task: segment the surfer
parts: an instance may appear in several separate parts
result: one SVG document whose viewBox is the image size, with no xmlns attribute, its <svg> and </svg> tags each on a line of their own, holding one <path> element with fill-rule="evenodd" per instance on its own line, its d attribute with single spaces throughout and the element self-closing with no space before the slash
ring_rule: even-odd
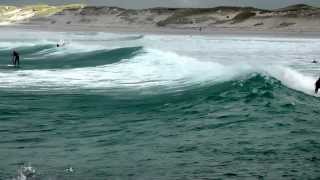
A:
<svg viewBox="0 0 320 180">
<path fill-rule="evenodd" d="M 318 91 L 319 87 L 320 89 L 320 76 L 319 79 L 316 81 L 315 86 L 315 92 L 317 95 Z"/>
<path fill-rule="evenodd" d="M 13 50 L 12 55 L 12 62 L 14 66 L 16 66 L 20 64 L 19 57 L 19 53 L 17 51 Z"/>
<path fill-rule="evenodd" d="M 315 60 L 313 60 L 312 63 L 316 63 L 315 64 L 319 62 Z"/>
<path fill-rule="evenodd" d="M 56 45 L 56 47 L 61 47 L 65 45 L 65 44 L 64 40 L 60 40 Z"/>
</svg>

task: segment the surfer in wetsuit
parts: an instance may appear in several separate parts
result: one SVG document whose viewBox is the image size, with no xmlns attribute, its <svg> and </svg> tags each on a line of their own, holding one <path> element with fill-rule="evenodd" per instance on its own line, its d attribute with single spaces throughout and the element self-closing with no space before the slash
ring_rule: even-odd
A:
<svg viewBox="0 0 320 180">
<path fill-rule="evenodd" d="M 17 53 L 15 50 L 13 50 L 12 55 L 12 62 L 14 66 L 16 66 L 20 64 L 19 57 L 18 51 Z"/>
<path fill-rule="evenodd" d="M 319 79 L 316 81 L 315 86 L 315 93 L 317 94 L 320 87 L 320 76 Z"/>
</svg>

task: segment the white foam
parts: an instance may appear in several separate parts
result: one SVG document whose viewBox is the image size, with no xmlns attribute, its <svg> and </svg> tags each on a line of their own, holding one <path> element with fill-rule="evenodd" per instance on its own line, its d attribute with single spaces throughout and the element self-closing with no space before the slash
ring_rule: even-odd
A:
<svg viewBox="0 0 320 180">
<path fill-rule="evenodd" d="M 310 95 L 315 95 L 314 92 L 315 86 L 314 86 L 317 79 L 316 77 L 312 76 L 305 75 L 293 69 L 288 67 L 278 66 L 268 66 L 263 68 L 263 70 L 269 74 L 271 76 L 279 80 L 284 85 L 292 89 L 294 89 L 298 91 L 303 92 Z"/>
<path fill-rule="evenodd" d="M 15 32 L 5 32 L 0 38 L 11 38 L 19 39 L 23 41 L 0 41 L 0 48 L 34 45 L 49 43 L 54 44 L 63 38 L 69 44 L 54 51 L 49 50 L 41 52 L 37 55 L 57 55 L 70 53 L 89 52 L 98 50 L 140 46 L 145 47 L 146 52 L 131 59 L 104 66 L 54 70 L 30 70 L 6 71 L 0 72 L 0 87 L 8 87 L 13 88 L 20 87 L 30 89 L 36 87 L 40 89 L 57 88 L 67 89 L 72 88 L 113 88 L 117 87 L 132 88 L 140 88 L 160 86 L 170 87 L 206 83 L 212 83 L 226 81 L 252 72 L 265 73 L 279 80 L 288 87 L 309 94 L 313 94 L 317 65 L 309 63 L 314 59 L 320 59 L 318 48 L 320 44 L 318 39 L 292 38 L 249 37 L 201 36 L 173 36 L 149 35 L 142 37 L 138 35 L 122 35 L 106 33 L 85 33 Z"/>
<path fill-rule="evenodd" d="M 29 164 L 28 166 L 24 166 L 19 169 L 18 170 L 18 174 L 16 178 L 13 178 L 13 180 L 23 180 L 34 179 L 36 174 L 36 169 Z"/>
<path fill-rule="evenodd" d="M 26 70 L 11 72 L 4 72 L 0 73 L 0 87 L 21 87 L 25 88 L 29 87 L 50 88 L 105 88 L 124 87 L 139 88 L 159 86 L 182 86 L 194 83 L 204 83 L 208 81 L 213 82 L 218 82 L 231 79 L 247 71 L 251 68 L 245 64 L 230 67 L 214 62 L 203 62 L 192 58 L 179 55 L 175 53 L 150 49 L 141 55 L 129 60 L 114 64 L 96 67 L 92 67 L 60 70 Z"/>
<path fill-rule="evenodd" d="M 0 49 L 7 49 L 5 50 L 10 49 L 24 46 L 28 47 L 29 46 L 35 46 L 36 44 L 32 42 L 0 42 Z"/>
</svg>

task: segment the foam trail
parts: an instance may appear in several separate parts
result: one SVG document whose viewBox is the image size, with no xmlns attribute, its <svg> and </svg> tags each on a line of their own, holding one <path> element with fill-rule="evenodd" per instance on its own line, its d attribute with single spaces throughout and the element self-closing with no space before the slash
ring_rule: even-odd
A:
<svg viewBox="0 0 320 180">
<path fill-rule="evenodd" d="M 281 83 L 290 88 L 311 95 L 315 95 L 314 92 L 314 85 L 316 81 L 316 77 L 308 76 L 301 73 L 288 67 L 280 66 L 268 66 L 270 67 L 265 67 L 264 70 L 266 72 L 271 76 L 281 81 Z"/>
<path fill-rule="evenodd" d="M 0 50 L 6 50 L 19 47 L 24 47 L 22 46 L 28 47 L 37 45 L 37 43 L 27 42 L 0 42 Z"/>
</svg>

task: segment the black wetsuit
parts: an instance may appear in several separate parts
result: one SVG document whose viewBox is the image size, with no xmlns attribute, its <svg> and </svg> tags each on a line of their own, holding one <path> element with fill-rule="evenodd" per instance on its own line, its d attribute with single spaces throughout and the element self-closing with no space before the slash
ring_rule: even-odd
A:
<svg viewBox="0 0 320 180">
<path fill-rule="evenodd" d="M 320 78 L 316 81 L 315 86 L 315 93 L 318 93 L 318 91 L 320 87 Z"/>
<path fill-rule="evenodd" d="M 19 58 L 19 54 L 15 51 L 13 51 L 12 57 L 13 65 L 15 65 L 15 66 L 20 64 Z"/>
</svg>

